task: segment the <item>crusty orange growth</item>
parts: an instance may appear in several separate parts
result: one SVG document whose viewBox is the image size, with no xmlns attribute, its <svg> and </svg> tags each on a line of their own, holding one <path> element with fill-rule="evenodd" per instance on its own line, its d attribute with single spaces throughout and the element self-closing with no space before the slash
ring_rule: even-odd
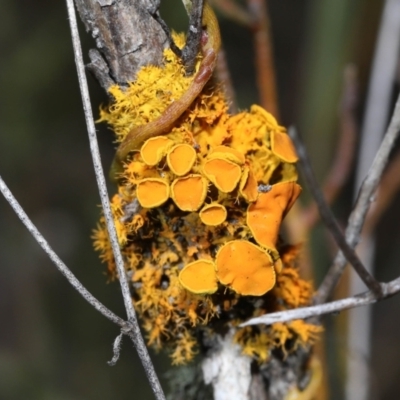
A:
<svg viewBox="0 0 400 400">
<path fill-rule="evenodd" d="M 246 167 L 245 165 L 243 172 L 239 187 L 240 193 L 244 198 L 246 201 L 250 203 L 256 201 L 258 197 L 258 189 L 257 180 L 256 180 L 254 175 L 247 165 Z"/>
<path fill-rule="evenodd" d="M 294 163 L 298 161 L 298 157 L 291 139 L 287 133 L 276 130 L 272 132 L 271 137 L 271 149 L 274 154 L 284 161 L 290 163 Z"/>
<path fill-rule="evenodd" d="M 274 287 L 276 279 L 273 265 L 273 261 L 270 255 L 259 247 L 247 241 L 241 240 L 235 240 L 229 242 L 222 247 L 217 254 L 216 261 L 216 267 L 217 277 L 220 282 L 234 290 L 237 293 L 243 295 L 262 296 Z"/>
<path fill-rule="evenodd" d="M 175 179 L 171 186 L 171 196 L 177 206 L 183 211 L 194 211 L 198 210 L 203 203 L 205 199 L 207 191 L 207 182 L 205 178 L 200 175 L 193 174 L 185 177 Z"/>
<path fill-rule="evenodd" d="M 183 143 L 175 146 L 169 151 L 167 157 L 167 161 L 168 165 L 172 172 L 178 176 L 182 176 L 186 174 L 190 171 L 194 164 L 196 159 L 196 152 L 193 147 L 187 144 Z"/>
<path fill-rule="evenodd" d="M 234 162 L 230 161 L 227 157 L 223 158 L 216 158 L 207 160 L 204 164 L 203 169 L 204 173 L 211 182 L 220 190 L 225 193 L 232 192 L 236 187 L 241 177 L 241 167 Z"/>
<path fill-rule="evenodd" d="M 199 216 L 201 220 L 205 225 L 214 226 L 219 225 L 225 221 L 227 216 L 227 212 L 226 208 L 222 205 L 215 202 L 203 207 L 199 212 Z"/>
<path fill-rule="evenodd" d="M 215 270 L 215 264 L 211 261 L 201 259 L 203 260 L 198 260 L 187 265 L 183 268 L 179 274 L 179 281 L 183 287 L 193 293 L 198 294 L 211 294 L 217 291 L 218 287 Z"/>
<path fill-rule="evenodd" d="M 211 71 L 206 54 L 198 59 L 194 77 L 188 77 L 179 58 L 168 48 L 164 54 L 163 67 L 147 66 L 138 72 L 136 81 L 123 88 L 116 86 L 109 88 L 113 103 L 101 110 L 101 120 L 107 121 L 117 135 L 117 141 L 121 143 L 115 160 L 125 162 L 117 178 L 118 190 L 110 202 L 126 269 L 132 277 L 132 300 L 143 324 L 150 345 L 169 350 L 174 364 L 189 362 L 202 344 L 199 340 L 215 333 L 215 329 L 238 329 L 237 343 L 241 344 L 243 353 L 260 362 L 266 362 L 274 349 L 290 352 L 299 346 L 312 344 L 313 337 L 303 334 L 311 331 L 310 324 L 304 322 L 306 330 L 289 328 L 288 324 L 240 329 L 238 325 L 254 316 L 311 304 L 312 285 L 299 277 L 295 253 L 277 239 L 281 222 L 300 192 L 294 162 L 297 158 L 285 130 L 270 113 L 258 106 L 231 115 L 222 87 L 213 84 L 205 86 L 196 98 Z M 111 280 L 118 278 L 103 216 L 93 236 L 95 246 L 107 266 Z M 181 49 L 184 45 L 184 35 L 173 38 Z"/>
<path fill-rule="evenodd" d="M 138 182 L 136 192 L 137 198 L 141 206 L 145 208 L 152 208 L 157 207 L 163 204 L 168 200 L 169 196 L 169 188 L 168 184 L 165 180 L 157 178 L 148 178 L 142 180 Z"/>
<path fill-rule="evenodd" d="M 149 139 L 144 143 L 142 147 L 140 152 L 143 160 L 147 165 L 151 166 L 155 166 L 159 162 L 160 162 L 162 158 L 173 144 L 173 141 L 169 139 L 165 136 L 158 136 Z"/>
<path fill-rule="evenodd" d="M 281 222 L 283 218 L 295 201 L 301 192 L 301 187 L 294 182 L 283 182 L 272 185 L 271 190 L 265 193 L 260 193 L 256 202 L 249 205 L 247 212 L 247 224 L 258 244 L 268 249 L 275 249 Z"/>
</svg>

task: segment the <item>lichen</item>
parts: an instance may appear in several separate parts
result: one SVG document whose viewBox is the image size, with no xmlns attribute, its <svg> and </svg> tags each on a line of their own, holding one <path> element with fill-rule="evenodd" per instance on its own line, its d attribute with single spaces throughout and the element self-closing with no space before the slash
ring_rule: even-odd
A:
<svg viewBox="0 0 400 400">
<path fill-rule="evenodd" d="M 282 245 L 279 230 L 282 220 L 301 192 L 294 163 L 297 158 L 289 137 L 273 116 L 257 105 L 235 115 L 230 115 L 223 91 L 211 82 L 178 120 L 173 130 L 162 137 L 150 139 L 126 163 L 118 184 L 118 192 L 111 200 L 113 213 L 126 270 L 130 272 L 134 304 L 147 334 L 148 342 L 156 348 L 169 347 L 173 364 L 180 364 L 190 361 L 199 349 L 202 333 L 223 332 L 254 316 L 310 304 L 312 285 L 300 278 L 296 264 L 299 247 Z M 166 50 L 164 68 L 144 67 L 126 90 L 114 86 L 109 90 L 114 99 L 110 106 L 101 110 L 101 121 L 107 122 L 121 142 L 133 126 L 145 124 L 160 116 L 169 104 L 186 90 L 192 78 L 186 77 L 179 61 L 170 50 Z M 272 350 L 278 348 L 285 352 L 313 343 L 320 328 L 301 320 L 285 324 L 275 324 L 270 327 L 237 328 L 235 339 L 242 347 L 244 353 L 261 362 L 267 361 Z M 100 252 L 100 259 L 105 263 L 111 280 L 117 276 L 103 216 L 93 235 L 95 249 Z M 177 150 L 186 156 L 180 161 L 175 157 Z M 202 280 L 196 281 L 197 274 Z"/>
</svg>

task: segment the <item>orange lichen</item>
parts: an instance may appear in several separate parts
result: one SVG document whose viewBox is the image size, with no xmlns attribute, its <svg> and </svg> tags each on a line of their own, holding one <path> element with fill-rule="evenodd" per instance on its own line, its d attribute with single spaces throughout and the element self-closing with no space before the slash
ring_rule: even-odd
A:
<svg viewBox="0 0 400 400">
<path fill-rule="evenodd" d="M 190 171 L 194 164 L 196 160 L 196 152 L 193 147 L 187 144 L 178 144 L 173 147 L 167 154 L 167 162 L 169 167 L 174 174 L 180 176 L 186 175 Z"/>
<path fill-rule="evenodd" d="M 173 145 L 173 141 L 169 139 L 165 136 L 158 136 L 149 139 L 144 143 L 140 151 L 141 156 L 143 160 L 146 164 L 150 166 L 154 166 L 158 164 L 165 155 L 170 147 Z"/>
<path fill-rule="evenodd" d="M 126 269 L 131 277 L 133 301 L 150 343 L 156 348 L 169 348 L 174 363 L 189 362 L 201 345 L 198 339 L 214 332 L 234 328 L 247 319 L 267 313 L 311 304 L 312 284 L 300 278 L 297 267 L 298 247 L 284 246 L 278 236 L 281 222 L 300 192 L 291 146 L 285 128 L 280 126 L 273 116 L 257 105 L 235 115 L 228 114 L 228 106 L 220 87 L 210 84 L 193 102 L 170 131 L 143 144 L 139 152 L 134 152 L 126 163 L 118 184 L 118 194 L 112 197 L 111 206 Z M 139 71 L 137 80 L 126 88 L 111 87 L 110 92 L 115 101 L 106 109 L 101 110 L 101 119 L 108 122 L 118 136 L 117 141 L 122 142 L 131 128 L 153 121 L 161 115 L 174 100 L 181 97 L 193 78 L 186 76 L 179 58 L 168 49 L 165 54 L 164 68 L 146 67 Z M 282 324 L 269 327 L 261 326 L 238 329 L 237 340 L 246 355 L 264 363 L 273 349 L 280 349 L 282 354 L 315 341 L 316 329 L 304 321 L 304 325 Z M 95 247 L 106 264 L 110 278 L 117 278 L 114 259 L 102 216 L 93 236 Z M 178 38 L 178 45 L 183 46 L 183 40 Z M 285 145 L 290 157 L 285 156 Z"/>
<path fill-rule="evenodd" d="M 237 150 L 231 147 L 220 145 L 221 146 L 216 146 L 211 152 L 209 156 L 209 159 L 220 158 L 226 159 L 231 161 L 240 165 L 244 164 L 245 160 L 245 158 L 243 154 Z"/>
<path fill-rule="evenodd" d="M 294 182 L 282 182 L 271 186 L 268 192 L 259 194 L 257 201 L 249 205 L 247 213 L 247 223 L 257 243 L 266 248 L 271 249 L 275 249 L 281 222 L 283 218 L 290 208 L 301 192 L 301 187 Z"/>
<path fill-rule="evenodd" d="M 225 193 L 228 193 L 233 191 L 237 185 L 241 177 L 241 170 L 240 166 L 226 158 L 221 158 L 220 157 L 207 160 L 204 164 L 203 169 L 205 176 L 220 190 Z"/>
<path fill-rule="evenodd" d="M 148 178 L 142 180 L 138 182 L 136 190 L 136 195 L 139 202 L 142 207 L 148 208 L 152 208 L 157 207 L 163 204 L 168 200 L 169 196 L 169 188 L 168 184 L 165 180 L 156 178 Z"/>
<path fill-rule="evenodd" d="M 199 212 L 199 216 L 202 222 L 206 225 L 212 226 L 216 226 L 222 224 L 226 220 L 227 216 L 227 212 L 226 208 L 222 205 L 217 203 L 212 203 L 203 207 Z"/>
<path fill-rule="evenodd" d="M 187 265 L 183 268 L 179 274 L 179 281 L 183 287 L 193 293 L 198 294 L 211 294 L 217 291 L 218 287 L 215 270 L 215 264 L 211 261 L 202 259 L 193 262 Z"/>
<path fill-rule="evenodd" d="M 250 203 L 256 201 L 258 197 L 258 189 L 257 180 L 256 180 L 254 175 L 247 165 L 243 168 L 243 172 L 239 187 L 239 190 L 241 194 L 245 199 L 246 201 Z"/>
<path fill-rule="evenodd" d="M 247 241 L 236 240 L 227 243 L 218 251 L 216 259 L 216 270 L 218 280 L 223 284 L 231 288 L 237 293 L 243 295 L 262 296 L 274 287 L 276 279 L 273 265 L 273 261 L 270 255 L 257 246 Z"/>
<path fill-rule="evenodd" d="M 171 196 L 177 206 L 183 211 L 195 211 L 199 209 L 203 203 L 205 199 L 207 191 L 207 182 L 205 178 L 200 175 L 193 174 L 182 178 L 178 178 L 174 180 L 171 186 Z"/>
<path fill-rule="evenodd" d="M 295 149 L 290 137 L 287 133 L 276 130 L 271 133 L 271 149 L 274 154 L 284 161 L 290 163 L 294 163 L 298 161 L 298 157 Z"/>
</svg>

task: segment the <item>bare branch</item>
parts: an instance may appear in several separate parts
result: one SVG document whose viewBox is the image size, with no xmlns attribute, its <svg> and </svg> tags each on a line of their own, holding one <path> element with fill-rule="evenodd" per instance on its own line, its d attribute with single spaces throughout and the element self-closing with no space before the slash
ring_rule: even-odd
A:
<svg viewBox="0 0 400 400">
<path fill-rule="evenodd" d="M 263 315 L 259 317 L 253 318 L 239 326 L 241 327 L 260 324 L 270 325 L 277 322 L 285 322 L 298 319 L 303 319 L 320 316 L 326 314 L 337 313 L 343 310 L 374 303 L 392 296 L 400 292 L 400 277 L 388 283 L 382 283 L 381 286 L 383 295 L 378 299 L 372 291 L 368 291 L 358 295 L 351 297 L 327 303 L 308 307 L 304 307 L 291 310 L 272 313 Z"/>
<path fill-rule="evenodd" d="M 156 1 L 148 0 L 122 0 L 118 1 L 112 0 L 75 0 L 81 18 L 85 25 L 86 30 L 90 32 L 95 40 L 98 51 L 91 51 L 90 55 L 92 63 L 88 66 L 98 79 L 101 85 L 106 89 L 112 84 L 126 85 L 130 81 L 135 80 L 136 74 L 143 65 L 161 65 L 163 58 L 163 50 L 168 44 L 168 40 L 162 28 L 152 15 Z M 103 57 L 103 63 L 98 62 Z"/>
<path fill-rule="evenodd" d="M 26 227 L 57 268 L 66 278 L 73 287 L 80 293 L 82 297 L 98 311 L 108 319 L 121 327 L 125 325 L 125 321 L 119 317 L 101 303 L 88 291 L 57 255 L 29 218 L 0 176 L 0 191 L 13 209 L 21 221 Z"/>
<path fill-rule="evenodd" d="M 189 76 L 194 72 L 195 66 L 196 57 L 199 51 L 200 47 L 200 43 L 202 35 L 202 20 L 204 0 L 193 0 L 189 1 L 185 1 L 183 2 L 189 16 L 189 28 L 188 28 L 186 44 L 182 50 L 182 61 L 185 66 L 186 72 Z"/>
<path fill-rule="evenodd" d="M 122 256 L 119 246 L 118 240 L 111 209 L 103 170 L 98 145 L 88 89 L 83 60 L 82 53 L 73 0 L 66 0 L 74 52 L 75 60 L 85 116 L 94 168 L 108 233 L 112 248 L 119 277 L 121 289 L 131 331 L 129 335 L 132 339 L 148 378 L 156 398 L 161 400 L 165 398 L 164 394 L 148 353 L 145 343 L 141 334 L 135 310 L 134 310 Z"/>
<path fill-rule="evenodd" d="M 346 231 L 346 240 L 349 245 L 354 248 L 358 242 L 360 233 L 370 204 L 373 200 L 373 196 L 388 160 L 391 151 L 399 134 L 400 126 L 400 95 L 397 99 L 395 107 L 390 123 L 380 147 L 365 179 L 360 189 L 356 204 L 350 216 L 348 225 Z M 324 279 L 315 297 L 316 304 L 321 304 L 330 296 L 344 270 L 347 261 L 340 250 L 335 258 L 334 262 Z"/>
<path fill-rule="evenodd" d="M 289 134 L 293 141 L 299 158 L 299 163 L 309 189 L 313 197 L 316 202 L 322 219 L 334 238 L 337 244 L 342 251 L 346 258 L 352 265 L 360 277 L 370 290 L 372 290 L 378 297 L 381 293 L 381 286 L 365 268 L 353 249 L 348 245 L 345 238 L 342 233 L 338 223 L 331 210 L 327 204 L 313 172 L 305 147 L 297 131 L 294 127 L 289 127 Z"/>
<path fill-rule="evenodd" d="M 397 153 L 395 157 L 392 159 L 379 184 L 378 193 L 376 201 L 371 207 L 370 211 L 368 212 L 363 230 L 363 234 L 371 235 L 381 217 L 389 207 L 400 188 L 400 153 Z"/>
<path fill-rule="evenodd" d="M 260 94 L 260 103 L 265 109 L 279 119 L 279 111 L 276 87 L 276 77 L 273 56 L 273 51 L 270 24 L 268 13 L 267 0 L 247 0 L 249 10 L 254 19 L 254 23 L 252 27 L 256 58 L 256 69 L 257 81 Z"/>
<path fill-rule="evenodd" d="M 98 146 L 95 127 L 93 118 L 83 61 L 74 5 L 72 0 L 67 0 L 68 13 L 73 44 L 75 60 L 82 99 L 85 117 L 89 138 L 90 146 L 99 192 L 106 221 L 107 228 L 111 243 L 119 275 L 119 279 L 124 299 L 125 308 L 129 319 L 135 319 L 135 312 L 133 308 L 129 287 L 126 276 L 123 259 L 120 250 L 116 231 L 113 220 L 104 174 L 102 168 L 100 154 Z"/>
<path fill-rule="evenodd" d="M 115 366 L 119 359 L 121 350 L 122 342 L 124 334 L 121 332 L 116 338 L 114 341 L 113 346 L 113 356 L 111 360 L 106 363 L 110 366 Z"/>
<path fill-rule="evenodd" d="M 209 4 L 210 3 L 227 18 L 239 24 L 248 28 L 252 27 L 254 23 L 254 19 L 250 12 L 244 8 L 244 7 L 234 0 L 209 0 Z"/>
<path fill-rule="evenodd" d="M 328 205 L 332 204 L 348 179 L 355 154 L 356 141 L 358 129 L 356 119 L 356 110 L 358 99 L 357 71 L 354 65 L 350 64 L 345 67 L 343 77 L 343 87 L 340 105 L 339 117 L 340 127 L 339 137 L 337 146 L 332 164 L 322 186 L 322 189 L 325 200 Z M 318 208 L 314 202 L 307 208 L 302 211 L 304 221 L 309 231 L 315 224 L 319 218 Z"/>
</svg>

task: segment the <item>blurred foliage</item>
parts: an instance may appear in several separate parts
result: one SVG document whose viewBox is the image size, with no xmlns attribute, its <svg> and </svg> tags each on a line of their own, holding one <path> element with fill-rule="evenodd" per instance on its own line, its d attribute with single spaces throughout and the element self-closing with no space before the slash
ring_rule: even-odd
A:
<svg viewBox="0 0 400 400">
<path fill-rule="evenodd" d="M 65 5 L 63 1 L 1 0 L 0 46 L 2 57 L 0 84 L 2 91 L 0 113 L 0 172 L 18 199 L 57 252 L 86 286 L 108 306 L 123 317 L 124 313 L 117 283 L 107 284 L 104 269 L 93 250 L 90 237 L 99 215 L 99 201 L 92 167 L 73 58 Z M 105 364 L 111 357 L 111 344 L 118 332 L 116 328 L 93 310 L 78 296 L 51 264 L 29 236 L 4 200 L 0 201 L 0 398 L 15 400 L 109 399 L 118 394 L 119 399 L 152 399 L 151 393 L 136 355 L 128 341 L 117 367 L 111 368 Z M 322 181 L 331 160 L 338 129 L 337 113 L 343 67 L 351 61 L 359 67 L 361 94 L 360 117 L 383 0 L 269 0 L 282 122 L 287 125 L 295 122 L 304 134 L 318 178 Z M 374 399 L 396 399 L 400 383 L 396 377 L 400 371 L 400 347 L 397 343 L 400 327 L 394 327 L 392 322 L 399 312 L 400 300 L 397 296 L 375 307 L 372 371 Z M 222 34 L 240 107 L 245 108 L 258 101 L 254 73 L 251 33 L 220 15 Z M 399 211 L 395 204 L 378 227 L 378 277 L 384 279 L 394 278 L 400 260 L 398 223 Z M 338 389 L 331 398 L 341 398 L 342 375 L 338 356 L 344 352 L 344 338 L 332 333 L 328 338 L 331 383 Z M 315 236 L 314 257 L 318 280 L 329 264 L 330 250 L 321 240 L 326 232 L 318 227 Z M 177 0 L 163 0 L 162 14 L 177 30 L 186 27 L 184 11 Z M 99 126 L 99 137 L 105 169 L 109 168 L 113 154 L 112 137 L 104 126 Z M 350 183 L 335 206 L 336 212 L 344 222 L 349 210 L 352 195 Z M 94 80 L 89 78 L 94 110 L 108 100 Z M 169 367 L 166 357 L 157 356 L 157 369 L 162 375 Z M 93 43 L 90 37 L 81 29 L 86 54 Z M 335 317 L 329 317 L 327 329 L 335 328 Z"/>
</svg>

